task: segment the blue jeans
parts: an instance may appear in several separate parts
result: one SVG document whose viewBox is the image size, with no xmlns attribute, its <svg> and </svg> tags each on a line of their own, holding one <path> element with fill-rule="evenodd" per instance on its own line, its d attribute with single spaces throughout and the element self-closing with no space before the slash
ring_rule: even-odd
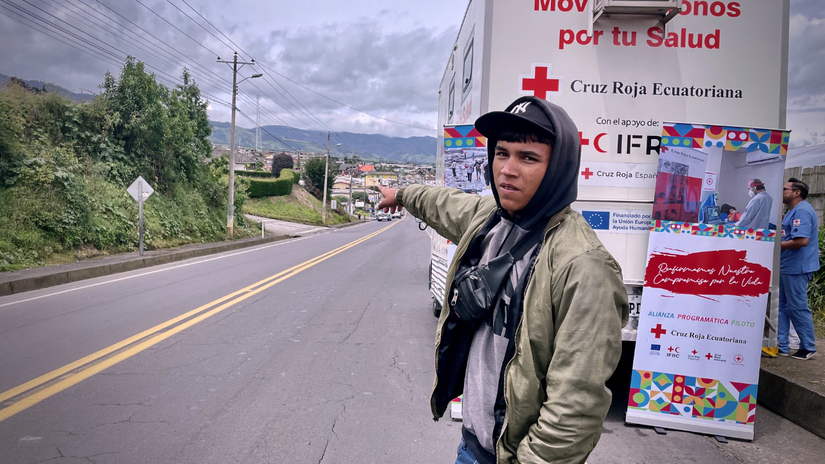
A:
<svg viewBox="0 0 825 464">
<path fill-rule="evenodd" d="M 811 352 L 816 351 L 814 327 L 811 310 L 808 306 L 808 300 L 807 295 L 808 283 L 811 279 L 813 273 L 795 274 L 788 274 L 780 273 L 779 315 L 777 336 L 779 350 L 787 352 L 789 348 L 788 338 L 789 334 L 789 321 L 792 322 L 800 340 L 800 348 Z"/>
<path fill-rule="evenodd" d="M 455 464 L 477 464 L 478 462 L 475 457 L 471 451 L 468 447 L 464 439 L 462 438 L 459 444 L 457 451 L 457 456 Z"/>
</svg>

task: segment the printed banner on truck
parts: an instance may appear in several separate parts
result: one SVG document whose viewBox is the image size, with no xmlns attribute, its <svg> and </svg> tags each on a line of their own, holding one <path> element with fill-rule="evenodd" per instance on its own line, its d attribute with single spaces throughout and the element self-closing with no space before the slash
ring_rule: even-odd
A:
<svg viewBox="0 0 825 464">
<path fill-rule="evenodd" d="M 752 440 L 755 415 L 763 329 L 777 234 L 776 220 L 781 206 L 784 167 L 789 137 L 788 131 L 719 126 L 665 123 L 663 127 L 643 291 L 645 305 L 640 315 L 626 422 Z M 752 193 L 749 181 L 760 182 L 766 188 Z M 713 173 L 718 182 L 707 183 L 707 173 Z M 771 213 L 763 214 L 767 204 Z"/>
<path fill-rule="evenodd" d="M 457 188 L 469 193 L 481 193 L 485 190 L 489 190 L 490 181 L 486 174 L 486 170 L 488 162 L 486 142 L 486 138 L 478 132 L 472 124 L 465 125 L 445 126 L 444 131 L 445 174 L 444 187 Z"/>
</svg>

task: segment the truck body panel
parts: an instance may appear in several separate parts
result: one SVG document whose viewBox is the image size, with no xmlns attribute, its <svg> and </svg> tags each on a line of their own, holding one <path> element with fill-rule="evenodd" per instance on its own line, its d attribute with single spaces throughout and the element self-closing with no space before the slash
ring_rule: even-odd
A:
<svg viewBox="0 0 825 464">
<path fill-rule="evenodd" d="M 473 123 L 477 117 L 491 110 L 501 110 L 521 95 L 535 95 L 562 106 L 578 126 L 583 147 L 578 199 L 572 207 L 584 214 L 607 249 L 619 262 L 636 310 L 640 307 L 648 238 L 663 121 L 674 121 L 762 128 L 784 128 L 787 94 L 789 0 L 709 1 L 681 0 L 682 11 L 663 26 L 661 16 L 631 15 L 602 15 L 592 26 L 592 35 L 587 34 L 593 11 L 589 0 L 536 0 L 530 1 L 470 0 L 439 90 L 437 180 L 444 186 L 445 171 L 444 126 Z M 433 295 L 439 305 L 444 294 L 443 278 L 454 248 L 433 232 Z M 632 319 L 624 333 L 628 341 L 636 338 Z M 742 211 L 747 203 L 735 206 Z"/>
</svg>

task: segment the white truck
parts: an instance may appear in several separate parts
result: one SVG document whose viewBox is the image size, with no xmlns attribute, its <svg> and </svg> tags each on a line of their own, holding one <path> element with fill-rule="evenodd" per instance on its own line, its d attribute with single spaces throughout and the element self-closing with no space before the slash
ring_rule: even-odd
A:
<svg viewBox="0 0 825 464">
<path fill-rule="evenodd" d="M 785 128 L 788 60 L 789 0 L 519 0 L 470 0 L 439 87 L 437 182 L 442 186 L 452 174 L 454 154 L 445 148 L 444 134 L 454 126 L 471 125 L 482 113 L 503 109 L 520 95 L 535 95 L 564 107 L 581 131 L 582 155 L 578 199 L 572 206 L 586 217 L 605 246 L 620 263 L 631 304 L 631 319 L 623 331 L 623 340 L 635 340 L 638 321 L 660 141 L 663 121 L 773 128 Z M 443 302 L 446 271 L 455 247 L 429 229 L 432 238 L 431 285 L 434 312 L 438 313 Z M 734 205 L 740 212 L 746 207 L 746 185 L 742 185 L 743 203 Z M 761 157 L 747 162 L 764 163 L 784 160 Z M 775 273 L 772 303 L 776 307 L 778 285 Z"/>
</svg>

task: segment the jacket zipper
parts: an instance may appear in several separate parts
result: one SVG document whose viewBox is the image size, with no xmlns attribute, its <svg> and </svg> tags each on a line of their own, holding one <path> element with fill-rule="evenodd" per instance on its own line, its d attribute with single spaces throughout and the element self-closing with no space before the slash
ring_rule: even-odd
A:
<svg viewBox="0 0 825 464">
<path fill-rule="evenodd" d="M 516 351 L 505 367 L 504 376 L 504 386 L 505 415 L 503 421 L 503 425 L 499 436 L 496 442 L 496 461 L 498 462 L 501 453 L 498 452 L 501 439 L 506 431 L 508 423 L 508 416 L 510 409 L 507 390 L 507 379 L 510 367 L 517 354 L 520 354 L 520 350 L 517 347 Z M 535 267 L 537 263 L 538 255 L 530 268 L 522 296 L 522 304 L 524 304 L 527 290 Z M 521 316 L 514 338 L 518 342 L 520 336 L 520 332 L 523 324 L 524 315 Z M 545 233 L 541 243 L 545 242 L 549 233 L 555 229 L 563 221 L 560 221 L 554 225 Z"/>
<path fill-rule="evenodd" d="M 440 334 L 439 337 L 436 341 L 435 348 L 435 380 L 433 388 L 433 392 L 437 391 L 438 383 L 438 361 L 439 359 L 438 352 L 441 342 Z M 477 234 L 493 214 L 497 211 L 494 209 L 475 231 L 473 231 L 473 235 Z M 452 260 L 461 259 L 469 246 L 469 240 L 466 246 L 459 254 L 458 249 Z M 434 402 L 431 396 L 431 411 L 433 414 L 434 421 L 438 421 L 440 418 L 437 414 Z M 442 332 L 439 333 L 443 334 L 443 324 L 440 328 Z M 456 294 L 453 300 L 457 300 L 457 291 Z M 445 299 L 444 304 L 448 303 Z M 453 279 L 456 277 L 453 274 Z M 449 402 L 447 407 L 450 407 Z"/>
</svg>

